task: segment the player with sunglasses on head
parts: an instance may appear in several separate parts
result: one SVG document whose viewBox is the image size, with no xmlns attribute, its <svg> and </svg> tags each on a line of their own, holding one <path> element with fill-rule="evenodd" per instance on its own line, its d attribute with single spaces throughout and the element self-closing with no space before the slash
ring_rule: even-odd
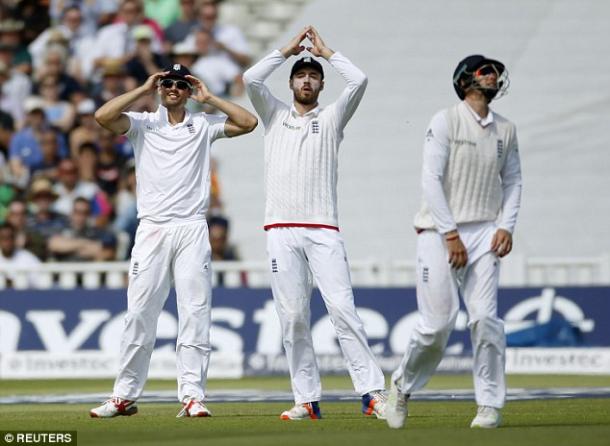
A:
<svg viewBox="0 0 610 446">
<path fill-rule="evenodd" d="M 468 315 L 473 352 L 473 372 L 475 395 L 478 411 L 470 426 L 474 428 L 494 428 L 501 424 L 500 410 L 505 403 L 505 337 L 503 321 L 497 316 L 497 296 L 500 259 L 512 251 L 512 236 L 520 206 L 521 188 L 521 173 L 515 125 L 490 109 L 488 103 L 504 94 L 508 86 L 508 74 L 503 63 L 473 54 L 461 61 L 455 70 L 453 80 L 455 90 L 462 102 L 433 116 L 425 136 L 422 177 L 423 205 L 414 222 L 418 234 L 417 253 L 417 299 L 420 318 L 411 335 L 402 362 L 393 375 L 386 411 L 388 425 L 393 428 L 403 427 L 407 413 L 407 400 L 410 394 L 424 387 L 440 362 L 459 310 L 459 294 L 463 298 Z"/>
<path fill-rule="evenodd" d="M 120 362 L 112 398 L 90 411 L 90 416 L 105 418 L 137 413 L 136 402 L 143 390 L 155 341 L 157 322 L 173 282 L 175 287 L 179 322 L 176 350 L 178 375 L 178 397 L 183 405 L 178 417 L 202 417 L 212 415 L 203 402 L 211 348 L 209 339 L 211 299 L 211 253 L 206 217 L 210 194 L 210 146 L 217 138 L 236 136 L 251 132 L 257 125 L 256 117 L 240 106 L 212 95 L 202 81 L 191 75 L 187 68 L 178 63 L 163 71 L 151 75 L 143 85 L 107 102 L 94 114 L 98 123 L 117 134 L 126 134 L 134 148 L 137 183 L 137 204 L 139 223 L 131 256 L 128 291 L 128 309 L 121 343 Z M 160 105 L 154 113 L 123 112 L 142 96 L 158 92 Z M 189 98 L 201 103 L 208 104 L 223 112 L 226 116 L 190 112 L 184 108 Z"/>
<path fill-rule="evenodd" d="M 275 50 L 243 74 L 248 94 L 265 127 L 265 172 L 266 194 L 265 226 L 273 296 L 280 321 L 296 406 L 280 414 L 283 420 L 320 419 L 321 384 L 312 341 L 310 325 L 310 302 L 313 276 L 326 305 L 356 391 L 362 396 L 362 412 L 383 418 L 385 396 L 383 375 L 368 344 L 363 324 L 356 311 L 344 243 L 339 231 L 337 209 L 337 188 L 338 152 L 345 127 L 359 105 L 367 84 L 367 77 L 343 55 L 328 48 L 314 28 L 308 25 L 281 50 Z M 345 79 L 347 86 L 336 101 L 325 107 L 318 105 L 318 97 L 324 86 L 323 66 L 314 57 L 303 57 L 294 63 L 290 72 L 289 86 L 293 93 L 293 103 L 289 106 L 273 96 L 263 81 L 291 56 L 299 55 L 304 49 L 305 38 L 313 45 L 307 50 L 314 56 L 323 57 Z"/>
</svg>

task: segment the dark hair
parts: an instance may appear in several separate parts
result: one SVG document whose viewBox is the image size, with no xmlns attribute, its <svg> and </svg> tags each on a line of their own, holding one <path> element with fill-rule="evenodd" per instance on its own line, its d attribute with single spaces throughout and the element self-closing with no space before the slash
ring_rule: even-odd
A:
<svg viewBox="0 0 610 446">
<path fill-rule="evenodd" d="M 8 229 L 12 232 L 13 236 L 16 234 L 16 230 L 14 226 L 7 222 L 3 222 L 5 223 L 0 224 L 0 231 L 5 230 L 3 229 Z"/>
<path fill-rule="evenodd" d="M 98 151 L 97 146 L 92 142 L 88 141 L 81 143 L 78 149 L 79 156 L 80 155 L 81 155 L 86 151 L 94 152 L 97 156 Z"/>
<path fill-rule="evenodd" d="M 208 227 L 214 226 L 215 225 L 223 227 L 227 232 L 229 229 L 230 224 L 228 219 L 222 216 L 212 216 L 212 217 L 208 219 Z"/>
</svg>

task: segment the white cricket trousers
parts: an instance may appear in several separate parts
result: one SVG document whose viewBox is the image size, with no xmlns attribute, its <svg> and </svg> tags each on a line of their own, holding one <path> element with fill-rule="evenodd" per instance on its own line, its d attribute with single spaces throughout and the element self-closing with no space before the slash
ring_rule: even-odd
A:
<svg viewBox="0 0 610 446">
<path fill-rule="evenodd" d="M 142 221 L 138 228 L 132 253 L 127 294 L 128 305 L 121 345 L 119 372 L 114 385 L 114 396 L 134 401 L 141 396 L 148 374 L 150 360 L 156 337 L 157 321 L 167 298 L 173 280 L 176 292 L 178 317 L 179 322 L 176 349 L 178 380 L 178 397 L 181 402 L 188 397 L 203 401 L 211 348 L 209 337 L 211 309 L 211 252 L 207 224 L 205 220 L 176 225 L 156 225 Z"/>
<path fill-rule="evenodd" d="M 407 349 L 399 367 L 391 376 L 401 393 L 409 394 L 424 387 L 441 361 L 450 334 L 454 327 L 459 307 L 459 292 L 461 292 L 468 313 L 473 353 L 473 371 L 475 398 L 478 405 L 503 408 L 505 400 L 505 341 L 504 324 L 497 316 L 497 295 L 499 271 L 499 261 L 496 255 L 488 250 L 466 266 L 464 271 L 458 272 L 460 280 L 448 262 L 448 254 L 443 236 L 435 231 L 428 230 L 419 234 L 417 248 L 417 300 L 420 317 L 407 345 Z"/>
<path fill-rule="evenodd" d="M 282 329 L 283 343 L 286 352 L 294 397 L 297 404 L 321 400 L 321 382 L 312 340 L 310 324 L 310 303 L 312 288 L 312 274 L 328 310 L 356 392 L 362 395 L 371 391 L 385 388 L 383 375 L 369 346 L 363 324 L 356 311 L 351 284 L 350 272 L 343 241 L 339 232 L 331 229 L 298 227 L 271 228 L 267 232 L 267 249 L 271 270 L 271 286 Z"/>
</svg>

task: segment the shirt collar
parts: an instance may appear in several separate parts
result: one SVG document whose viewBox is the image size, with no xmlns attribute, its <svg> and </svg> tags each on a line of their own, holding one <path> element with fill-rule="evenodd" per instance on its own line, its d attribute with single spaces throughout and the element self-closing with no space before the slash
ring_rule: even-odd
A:
<svg viewBox="0 0 610 446">
<path fill-rule="evenodd" d="M 185 116 L 182 122 L 176 124 L 172 126 L 169 122 L 167 108 L 162 105 L 159 105 L 158 111 L 160 119 L 165 123 L 173 127 L 180 126 L 184 125 L 190 121 L 191 115 L 191 114 L 188 109 L 185 108 Z"/>
<path fill-rule="evenodd" d="M 483 127 L 485 127 L 494 122 L 493 112 L 490 108 L 487 115 L 485 118 L 480 117 L 476 111 L 474 111 L 466 101 L 463 101 L 464 104 L 469 111 L 477 122 Z"/>
<path fill-rule="evenodd" d="M 320 109 L 319 105 L 314 108 L 303 115 L 300 115 L 293 104 L 292 103 L 290 112 L 293 117 L 317 117 L 321 109 Z"/>
</svg>

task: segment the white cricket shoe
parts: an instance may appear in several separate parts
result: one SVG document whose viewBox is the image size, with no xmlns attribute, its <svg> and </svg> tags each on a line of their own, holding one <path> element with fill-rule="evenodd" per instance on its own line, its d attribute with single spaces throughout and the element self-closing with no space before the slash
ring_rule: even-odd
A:
<svg viewBox="0 0 610 446">
<path fill-rule="evenodd" d="M 403 427 L 408 413 L 407 403 L 409 396 L 401 393 L 393 381 L 391 387 L 385 406 L 385 418 L 387 423 L 390 428 L 398 429 Z"/>
<path fill-rule="evenodd" d="M 498 427 L 501 423 L 501 415 L 498 409 L 488 406 L 479 406 L 478 408 L 476 417 L 473 420 L 470 426 L 472 428 L 494 428 Z"/>
<path fill-rule="evenodd" d="M 212 415 L 211 411 L 200 401 L 193 399 L 188 399 L 183 402 L 183 407 L 176 417 L 178 418 L 185 417 L 211 417 Z"/>
<path fill-rule="evenodd" d="M 311 402 L 309 403 L 297 404 L 289 410 L 285 411 L 280 415 L 280 419 L 285 420 L 292 420 L 315 419 L 320 419 L 322 418 L 318 402 Z"/>
<path fill-rule="evenodd" d="M 114 397 L 104 402 L 101 406 L 99 406 L 90 410 L 90 416 L 94 418 L 109 418 L 119 416 L 130 416 L 135 414 L 139 411 L 134 401 Z"/>
<path fill-rule="evenodd" d="M 381 390 L 376 390 L 362 395 L 362 413 L 366 415 L 375 415 L 379 419 L 385 419 L 385 409 L 387 398 L 385 391 Z"/>
</svg>

